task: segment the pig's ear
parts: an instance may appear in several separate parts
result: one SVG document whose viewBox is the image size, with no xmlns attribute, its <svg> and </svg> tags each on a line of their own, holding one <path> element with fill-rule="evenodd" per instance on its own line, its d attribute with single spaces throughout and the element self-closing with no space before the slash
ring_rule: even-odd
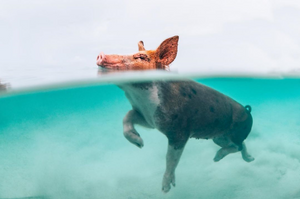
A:
<svg viewBox="0 0 300 199">
<path fill-rule="evenodd" d="M 141 51 L 145 51 L 145 49 L 143 41 L 139 41 L 138 46 L 138 50 Z"/>
<path fill-rule="evenodd" d="M 174 36 L 170 38 L 169 38 L 162 42 L 160 46 L 158 47 L 156 51 L 158 58 L 158 60 L 161 64 L 166 66 L 173 62 L 176 57 L 177 53 L 178 44 L 179 36 Z"/>
</svg>

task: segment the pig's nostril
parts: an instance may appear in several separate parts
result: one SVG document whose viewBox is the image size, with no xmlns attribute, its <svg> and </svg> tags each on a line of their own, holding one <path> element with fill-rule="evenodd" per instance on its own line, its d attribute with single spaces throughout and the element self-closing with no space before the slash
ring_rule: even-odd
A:
<svg viewBox="0 0 300 199">
<path fill-rule="evenodd" d="M 105 56 L 103 52 L 101 52 L 100 55 L 101 59 L 104 59 Z"/>
<path fill-rule="evenodd" d="M 105 60 L 105 55 L 102 51 L 97 57 L 97 61 L 96 59 L 97 63 L 98 66 L 99 64 L 99 66 L 104 64 Z"/>
</svg>

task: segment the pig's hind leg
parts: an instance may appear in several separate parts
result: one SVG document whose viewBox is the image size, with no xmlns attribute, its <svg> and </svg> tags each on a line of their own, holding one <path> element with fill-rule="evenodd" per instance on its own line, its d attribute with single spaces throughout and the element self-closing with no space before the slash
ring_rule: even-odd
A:
<svg viewBox="0 0 300 199">
<path fill-rule="evenodd" d="M 241 151 L 242 157 L 246 162 L 250 162 L 254 160 L 254 159 L 247 151 L 247 150 L 246 146 L 244 142 L 242 142 L 241 146 L 239 146 L 235 144 L 227 137 L 223 136 L 223 137 L 214 138 L 213 141 L 218 145 L 222 147 L 216 154 L 214 158 L 215 163 L 216 162 L 219 161 L 229 154 L 231 153 L 235 153 L 236 152 Z"/>
<path fill-rule="evenodd" d="M 243 141 L 242 145 L 243 149 L 241 151 L 242 157 L 246 162 L 250 162 L 254 160 L 256 158 L 253 158 L 248 152 L 245 144 Z"/>
<path fill-rule="evenodd" d="M 216 162 L 219 161 L 229 154 L 232 153 L 238 152 L 239 151 L 239 147 L 232 142 L 229 138 L 222 136 L 223 137 L 218 137 L 213 139 L 214 143 L 215 143 L 221 147 L 222 147 L 216 154 L 214 158 L 215 163 Z"/>
<path fill-rule="evenodd" d="M 144 146 L 143 141 L 139 134 L 134 127 L 135 123 L 136 124 L 149 128 L 151 128 L 150 126 L 145 120 L 141 114 L 134 110 L 130 110 L 126 115 L 123 120 L 123 133 L 125 137 L 127 140 L 140 148 L 141 148 Z"/>
</svg>

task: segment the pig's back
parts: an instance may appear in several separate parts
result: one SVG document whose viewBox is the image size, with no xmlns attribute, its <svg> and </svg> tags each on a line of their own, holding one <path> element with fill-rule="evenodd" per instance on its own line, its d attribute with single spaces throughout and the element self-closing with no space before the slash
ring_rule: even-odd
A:
<svg viewBox="0 0 300 199">
<path fill-rule="evenodd" d="M 211 88 L 193 81 L 175 81 L 171 82 L 157 82 L 159 90 L 158 96 L 160 100 L 160 104 L 156 110 L 155 119 L 157 128 L 169 137 L 181 133 L 190 134 L 187 136 L 191 137 L 207 139 L 213 138 L 229 132 L 233 128 L 233 123 L 239 122 L 239 120 L 244 120 L 247 115 L 245 108 L 235 101 L 223 94 Z"/>
</svg>

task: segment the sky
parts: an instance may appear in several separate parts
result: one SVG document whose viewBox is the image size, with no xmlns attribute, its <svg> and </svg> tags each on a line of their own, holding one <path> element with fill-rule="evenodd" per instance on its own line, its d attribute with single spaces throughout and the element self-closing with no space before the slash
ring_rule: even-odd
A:
<svg viewBox="0 0 300 199">
<path fill-rule="evenodd" d="M 101 52 L 108 54 L 134 54 L 137 50 L 137 42 L 143 39 L 146 49 L 156 49 L 163 40 L 174 35 L 180 35 L 177 59 L 171 64 L 171 70 L 181 73 L 214 74 L 228 74 L 239 73 L 248 74 L 255 73 L 259 74 L 282 73 L 300 73 L 300 2 L 291 0 L 226 0 L 197 1 L 187 0 L 183 1 L 159 0 L 144 1 L 134 0 L 112 0 L 108 1 L 94 0 L 81 1 L 77 0 L 46 0 L 42 1 L 34 0 L 19 1 L 15 0 L 0 0 L 0 77 L 2 81 L 18 86 L 71 79 L 96 77 L 98 68 L 95 63 L 97 55 Z"/>
</svg>

